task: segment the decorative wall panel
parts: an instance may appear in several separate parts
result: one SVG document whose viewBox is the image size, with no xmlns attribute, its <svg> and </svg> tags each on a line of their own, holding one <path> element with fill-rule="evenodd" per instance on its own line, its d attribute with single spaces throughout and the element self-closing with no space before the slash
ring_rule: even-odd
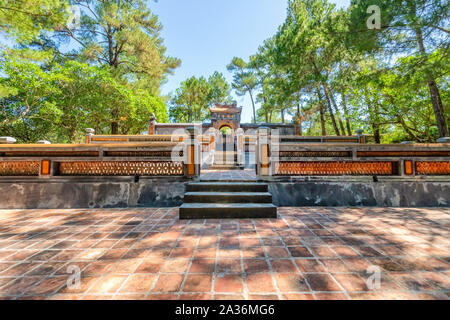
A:
<svg viewBox="0 0 450 320">
<path fill-rule="evenodd" d="M 40 161 L 0 161 L 0 176 L 39 176 Z"/>
<path fill-rule="evenodd" d="M 416 174 L 419 175 L 450 175 L 450 161 L 416 161 Z"/>
<path fill-rule="evenodd" d="M 61 162 L 59 165 L 59 175 L 68 176 L 133 176 L 137 175 L 144 176 L 179 176 L 184 174 L 184 167 L 182 162 L 167 162 L 145 161 L 83 161 L 81 162 Z"/>
<path fill-rule="evenodd" d="M 280 157 L 332 157 L 352 157 L 352 152 L 350 151 L 280 151 L 279 154 Z"/>
<path fill-rule="evenodd" d="M 391 175 L 395 174 L 396 162 L 337 162 L 329 161 L 323 161 L 319 162 L 283 162 L 275 163 L 275 175 L 315 175 L 324 176 L 331 175 L 329 176 L 338 175 Z"/>
</svg>

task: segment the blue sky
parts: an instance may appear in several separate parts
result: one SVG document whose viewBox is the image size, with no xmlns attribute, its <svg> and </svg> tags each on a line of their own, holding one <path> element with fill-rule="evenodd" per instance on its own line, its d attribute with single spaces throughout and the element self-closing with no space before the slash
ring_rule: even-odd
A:
<svg viewBox="0 0 450 320">
<path fill-rule="evenodd" d="M 159 18 L 164 27 L 161 34 L 164 39 L 168 55 L 180 58 L 182 63 L 173 76 L 169 76 L 168 82 L 162 88 L 162 94 L 174 92 L 181 82 L 191 76 L 209 76 L 216 70 L 223 73 L 230 83 L 232 79 L 231 74 L 226 70 L 226 66 L 235 55 L 245 59 L 255 53 L 264 40 L 275 34 L 279 25 L 283 23 L 286 13 L 287 0 L 160 0 L 156 3 L 149 0 L 149 6 Z M 249 96 L 239 97 L 233 92 L 233 96 L 240 106 L 243 106 L 242 122 L 251 122 L 251 104 Z M 350 0 L 329 0 L 341 7 L 348 7 Z"/>
</svg>

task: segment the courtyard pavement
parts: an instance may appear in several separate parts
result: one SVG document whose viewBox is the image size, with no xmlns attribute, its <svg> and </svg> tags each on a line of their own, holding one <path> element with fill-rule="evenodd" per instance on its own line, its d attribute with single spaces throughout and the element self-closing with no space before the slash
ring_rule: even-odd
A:
<svg viewBox="0 0 450 320">
<path fill-rule="evenodd" d="M 368 208 L 279 208 L 279 220 L 205 220 L 179 221 L 177 208 L 134 209 L 50 210 L 0 210 L 0 298 L 5 299 L 450 299 L 450 209 Z M 381 271 L 379 287 L 376 280 L 377 267 Z M 81 271 L 81 282 L 76 281 L 77 270 Z"/>
</svg>

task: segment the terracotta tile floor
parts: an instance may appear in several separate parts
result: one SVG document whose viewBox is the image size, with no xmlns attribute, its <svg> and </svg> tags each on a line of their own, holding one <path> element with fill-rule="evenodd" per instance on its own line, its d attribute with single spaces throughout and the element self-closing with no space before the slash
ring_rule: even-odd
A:
<svg viewBox="0 0 450 320">
<path fill-rule="evenodd" d="M 141 209 L 54 210 L 0 210 L 0 299 L 448 299 L 450 295 L 450 209 L 368 208 L 279 208 L 279 220 L 208 220 L 178 221 L 176 208 Z M 371 291 L 366 280 L 371 276 L 366 272 L 375 266 L 380 270 L 380 286 Z M 71 285 L 77 270 L 81 270 L 81 280 L 78 286 Z"/>
</svg>

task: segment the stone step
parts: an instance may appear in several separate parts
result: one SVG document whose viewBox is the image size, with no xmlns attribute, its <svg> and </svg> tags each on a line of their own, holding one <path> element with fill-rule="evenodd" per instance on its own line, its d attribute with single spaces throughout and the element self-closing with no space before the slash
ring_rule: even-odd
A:
<svg viewBox="0 0 450 320">
<path fill-rule="evenodd" d="M 243 166 L 239 166 L 234 164 L 213 164 L 213 165 L 208 167 L 209 170 L 242 170 L 243 168 Z"/>
<path fill-rule="evenodd" d="M 254 183 L 232 182 L 228 183 L 218 182 L 198 182 L 196 183 L 191 183 L 187 184 L 186 189 L 187 192 L 248 192 L 268 192 L 268 185 L 263 183 Z"/>
<path fill-rule="evenodd" d="M 179 210 L 179 219 L 211 219 L 260 218 L 277 218 L 277 208 L 273 204 L 265 203 L 217 203 L 213 204 L 209 203 L 184 203 Z"/>
<path fill-rule="evenodd" d="M 267 192 L 187 192 L 184 196 L 184 203 L 213 203 L 217 204 L 228 203 L 272 203 L 272 195 Z"/>
</svg>

